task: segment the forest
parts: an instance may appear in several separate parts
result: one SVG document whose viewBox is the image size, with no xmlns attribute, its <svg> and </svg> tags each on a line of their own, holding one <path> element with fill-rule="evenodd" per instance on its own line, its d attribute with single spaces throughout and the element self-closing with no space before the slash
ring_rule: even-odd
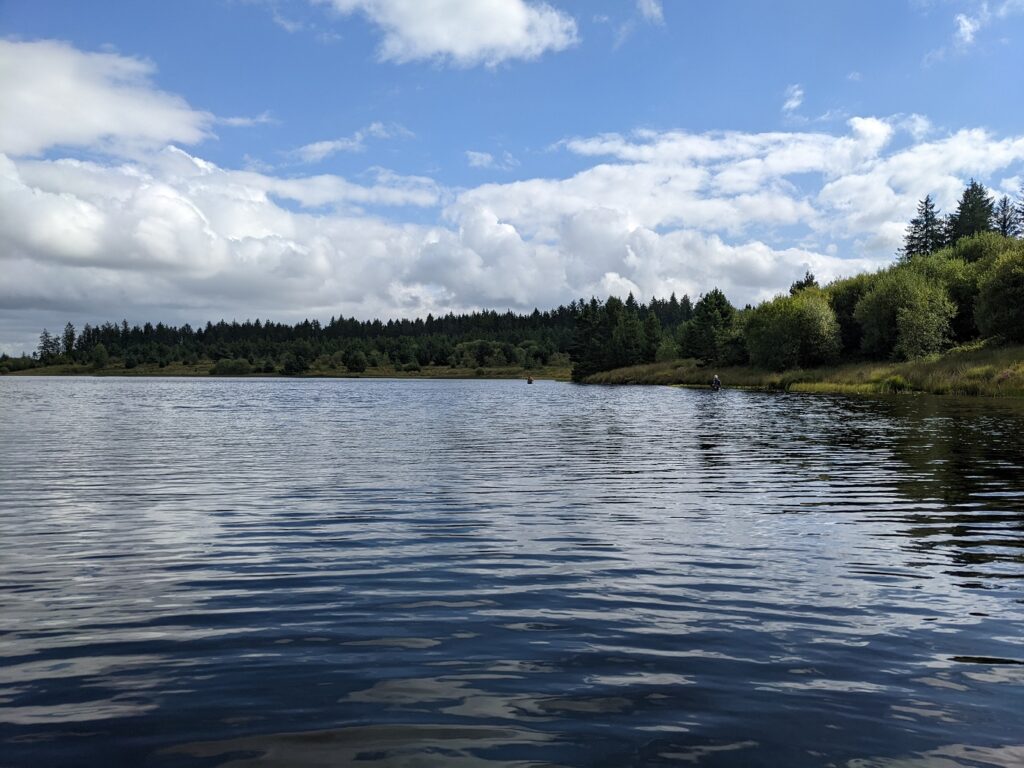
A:
<svg viewBox="0 0 1024 768">
<path fill-rule="evenodd" d="M 862 273 L 820 286 L 811 272 L 791 285 L 789 292 L 755 306 L 735 307 L 719 289 L 710 290 L 695 303 L 682 323 L 667 328 L 648 307 L 611 298 L 602 303 L 592 299 L 579 313 L 572 352 L 574 381 L 596 373 L 646 362 L 686 358 L 724 366 L 749 366 L 775 371 L 828 365 L 847 360 L 914 360 L 983 338 L 1018 343 L 1024 338 L 1024 199 L 1013 203 L 1006 195 L 996 201 L 982 185 L 972 179 L 964 190 L 955 211 L 941 217 L 929 195 L 918 204 L 917 214 L 908 225 L 903 245 L 893 265 L 874 273 Z"/>
<path fill-rule="evenodd" d="M 18 357 L 0 356 L 0 374 L 71 363 L 97 370 L 209 362 L 212 374 L 239 375 L 254 373 L 294 375 L 335 370 L 357 375 L 371 368 L 415 373 L 432 365 L 463 369 L 512 368 L 527 370 L 571 363 L 573 381 L 582 381 L 595 373 L 650 362 L 690 358 L 707 365 L 747 365 L 776 372 L 856 360 L 914 360 L 981 339 L 1024 342 L 1024 200 L 996 199 L 974 179 L 964 190 L 955 211 L 941 216 L 929 194 L 920 202 L 893 265 L 879 271 L 838 279 L 821 287 L 809 271 L 783 294 L 754 306 L 735 307 L 718 287 L 707 291 L 694 302 L 687 296 L 638 302 L 635 297 L 579 300 L 553 310 L 522 314 L 487 311 L 411 320 L 368 321 L 340 318 L 289 325 L 260 320 L 208 323 L 203 327 L 113 323 L 77 328 L 69 322 L 59 334 L 43 329 L 35 354 Z"/>
</svg>

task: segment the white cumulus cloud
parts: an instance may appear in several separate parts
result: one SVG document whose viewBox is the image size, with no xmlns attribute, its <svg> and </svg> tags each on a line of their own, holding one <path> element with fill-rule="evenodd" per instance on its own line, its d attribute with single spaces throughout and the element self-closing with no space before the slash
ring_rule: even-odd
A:
<svg viewBox="0 0 1024 768">
<path fill-rule="evenodd" d="M 49 146 L 88 147 L 106 147 L 122 151 L 130 151 L 161 146 L 169 142 L 195 144 L 207 136 L 215 116 L 192 108 L 181 97 L 158 90 L 149 80 L 155 68 L 147 61 L 111 53 L 82 52 L 65 43 L 57 41 L 19 42 L 0 39 L 0 102 L 3 106 L 3 117 L 0 121 L 0 151 L 13 155 L 36 155 Z"/>
<path fill-rule="evenodd" d="M 577 43 L 577 25 L 572 17 L 544 3 L 524 0 L 314 0 L 330 5 L 341 14 L 360 12 L 385 33 L 380 49 L 380 58 L 400 63 L 426 59 L 444 60 L 459 66 L 495 65 L 508 60 L 532 60 L 549 51 L 561 51 Z"/>
<path fill-rule="evenodd" d="M 219 318 L 267 316 L 284 321 L 341 314 L 363 317 L 411 316 L 487 307 L 526 310 L 557 305 L 577 297 L 631 291 L 639 295 L 698 294 L 718 285 L 737 303 L 753 302 L 783 289 L 810 268 L 822 281 L 889 263 L 919 200 L 929 193 L 948 212 L 971 176 L 1004 189 L 1024 176 L 1024 135 L 998 136 L 978 127 L 940 133 L 924 116 L 854 117 L 835 130 L 747 132 L 636 131 L 569 138 L 554 144 L 554 151 L 571 153 L 578 171 L 561 176 L 538 176 L 453 190 L 438 180 L 371 167 L 355 181 L 335 174 L 281 176 L 267 168 L 227 169 L 202 158 L 201 148 L 180 149 L 175 143 L 200 142 L 211 119 L 178 98 L 155 90 L 146 76 L 126 92 L 123 80 L 77 72 L 95 91 L 93 128 L 73 137 L 32 114 L 7 109 L 23 95 L 16 88 L 0 91 L 0 111 L 15 117 L 0 124 L 0 271 L 0 344 L 29 350 L 40 327 L 118 319 L 197 323 Z M 168 105 L 181 122 L 159 130 L 143 118 L 120 120 L 153 104 Z M 465 159 L 487 173 L 515 161 L 509 155 L 470 150 Z M 61 79 L 36 78 L 34 98 L 48 104 L 65 92 Z M 47 46 L 53 58 L 96 64 L 93 59 L 62 44 Z M 138 71 L 138 60 L 109 54 L 102 67 Z M 348 140 L 386 134 L 389 127 L 373 123 Z M 100 152 L 115 141 L 133 152 L 114 156 Z M 44 58 L 36 62 L 46 71 L 55 67 Z"/>
</svg>

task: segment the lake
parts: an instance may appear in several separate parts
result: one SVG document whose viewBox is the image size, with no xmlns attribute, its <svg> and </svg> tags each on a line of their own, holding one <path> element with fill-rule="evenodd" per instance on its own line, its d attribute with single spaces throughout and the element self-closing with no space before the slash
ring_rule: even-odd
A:
<svg viewBox="0 0 1024 768">
<path fill-rule="evenodd" d="M 548 766 L 1021 766 L 1024 752 L 1024 403 L 908 396 L 869 399 L 646 387 L 602 388 L 538 381 L 114 379 L 5 377 L 0 389 L 0 766 Z"/>
</svg>

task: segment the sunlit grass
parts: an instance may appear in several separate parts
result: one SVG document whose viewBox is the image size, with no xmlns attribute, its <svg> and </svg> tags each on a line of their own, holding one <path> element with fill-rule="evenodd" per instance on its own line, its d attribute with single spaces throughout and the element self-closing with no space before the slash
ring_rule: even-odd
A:
<svg viewBox="0 0 1024 768">
<path fill-rule="evenodd" d="M 860 362 L 820 368 L 773 372 L 750 367 L 703 367 L 693 360 L 678 360 L 624 368 L 600 373 L 588 378 L 587 383 L 606 384 L 658 384 L 688 386 L 707 386 L 713 374 L 718 373 L 726 387 L 816 393 L 883 394 L 914 392 L 941 394 L 993 396 L 1024 396 L 1024 346 L 1001 346 L 974 344 L 952 350 L 943 355 L 924 359 L 898 363 Z"/>
</svg>

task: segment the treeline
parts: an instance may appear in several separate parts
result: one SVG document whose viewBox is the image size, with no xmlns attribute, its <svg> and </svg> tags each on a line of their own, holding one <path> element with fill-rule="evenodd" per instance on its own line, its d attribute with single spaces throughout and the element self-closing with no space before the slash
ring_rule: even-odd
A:
<svg viewBox="0 0 1024 768">
<path fill-rule="evenodd" d="M 416 319 L 359 321 L 353 318 L 332 318 L 325 325 L 314 319 L 291 325 L 267 321 L 221 322 L 194 329 L 188 324 L 177 327 L 161 323 L 130 326 L 126 321 L 95 326 L 87 324 L 79 331 L 69 322 L 59 335 L 43 329 L 35 355 L 18 358 L 0 358 L 0 366 L 10 371 L 39 366 L 87 364 L 100 368 L 116 365 L 129 370 L 143 364 L 164 367 L 173 363 L 194 365 L 202 361 L 214 362 L 214 373 L 239 374 L 256 372 L 298 374 L 311 370 L 345 370 L 359 373 L 370 367 L 407 371 L 438 365 L 469 368 L 488 367 L 519 367 L 531 369 L 553 364 L 568 364 L 568 354 L 581 301 L 549 311 L 522 314 L 487 311 Z"/>
<path fill-rule="evenodd" d="M 714 365 L 749 365 L 772 370 L 814 367 L 852 360 L 907 360 L 934 354 L 952 346 L 987 337 L 1024 341 L 1024 201 L 996 200 L 979 184 L 971 179 L 954 212 L 942 217 L 927 195 L 910 224 L 896 264 L 877 272 L 838 280 L 821 287 L 810 272 L 791 286 L 789 293 L 752 307 L 736 308 L 718 288 L 704 294 L 676 327 L 666 327 L 646 305 L 610 298 L 604 302 L 593 300 L 581 309 L 572 346 L 573 379 L 579 381 L 596 372 L 648 362 L 690 357 Z"/>
<path fill-rule="evenodd" d="M 411 320 L 369 321 L 333 317 L 326 325 L 312 319 L 293 325 L 262 321 L 207 323 L 205 327 L 155 325 L 131 326 L 125 321 L 77 329 L 69 322 L 59 335 L 43 330 L 36 353 L 18 358 L 0 356 L 0 373 L 61 364 L 86 364 L 98 368 L 213 362 L 213 373 L 232 374 L 347 370 L 356 374 L 370 368 L 411 372 L 431 365 L 464 368 L 534 368 L 572 363 L 572 378 L 579 381 L 594 373 L 648 362 L 692 358 L 710 365 L 750 365 L 773 370 L 811 367 L 858 359 L 903 360 L 925 356 L 986 336 L 1024 342 L 1024 201 L 997 200 L 972 179 L 954 212 L 943 217 L 927 195 L 909 225 L 896 264 L 875 273 L 857 275 L 820 286 L 810 272 L 791 286 L 789 293 L 752 307 L 736 308 L 717 287 L 693 302 L 686 296 L 639 303 L 634 297 L 580 300 L 550 311 L 522 314 L 487 311 Z"/>
<path fill-rule="evenodd" d="M 926 255 L 954 245 L 962 239 L 983 232 L 995 232 L 1007 238 L 1019 238 L 1024 232 L 1024 187 L 1021 191 L 1021 199 L 1014 201 L 1006 194 L 997 200 L 979 183 L 972 178 L 961 197 L 956 210 L 943 216 L 929 194 L 919 202 L 916 216 L 910 221 L 900 253 L 902 259 L 907 260 L 919 255 Z"/>
</svg>

